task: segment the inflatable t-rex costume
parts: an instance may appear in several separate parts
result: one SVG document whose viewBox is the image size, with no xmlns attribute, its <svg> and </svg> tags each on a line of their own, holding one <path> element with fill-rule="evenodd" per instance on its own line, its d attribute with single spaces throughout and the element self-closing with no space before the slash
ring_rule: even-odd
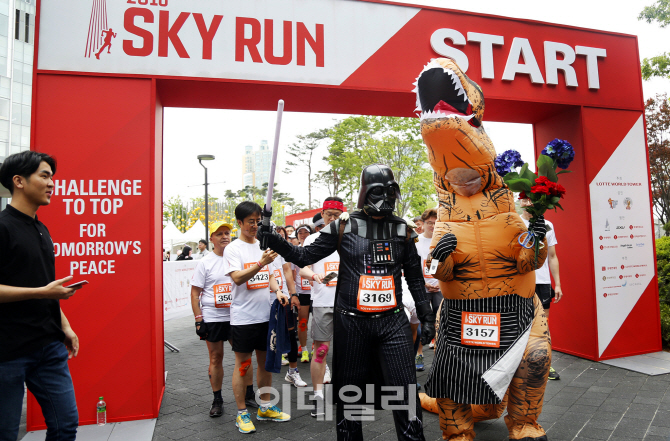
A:
<svg viewBox="0 0 670 441">
<path fill-rule="evenodd" d="M 544 310 L 535 294 L 535 252 L 519 245 L 519 236 L 527 230 L 515 209 L 513 195 L 496 171 L 494 164 L 495 150 L 481 123 L 484 111 L 484 98 L 480 87 L 466 76 L 451 59 L 435 59 L 428 64 L 417 79 L 417 99 L 421 116 L 422 134 L 434 172 L 434 182 L 439 198 L 438 219 L 432 241 L 432 257 L 425 265 L 432 267 L 444 297 L 434 359 L 426 386 L 425 405 L 438 407 L 443 438 L 453 440 L 473 440 L 475 421 L 500 417 L 506 406 L 508 413 L 505 419 L 512 440 L 547 440 L 544 430 L 536 421 L 542 409 L 543 397 L 551 359 L 551 343 Z M 533 224 L 541 241 L 544 236 L 544 219 Z M 537 263 L 540 267 L 546 258 L 547 246 L 539 252 Z M 436 270 L 432 260 L 439 261 Z"/>
</svg>

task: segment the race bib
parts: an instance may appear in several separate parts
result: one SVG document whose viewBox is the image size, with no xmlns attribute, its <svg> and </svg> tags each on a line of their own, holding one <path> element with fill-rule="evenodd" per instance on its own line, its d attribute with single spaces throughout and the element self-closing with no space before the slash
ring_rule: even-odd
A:
<svg viewBox="0 0 670 441">
<path fill-rule="evenodd" d="M 359 281 L 359 289 L 357 303 L 357 310 L 364 312 L 382 312 L 393 308 L 397 306 L 395 294 L 395 286 L 393 276 L 369 276 L 361 275 Z"/>
<path fill-rule="evenodd" d="M 275 269 L 273 273 L 276 280 L 279 286 L 279 290 L 283 290 L 283 280 L 281 271 L 279 269 Z"/>
<path fill-rule="evenodd" d="M 427 267 L 426 264 L 426 259 L 423 259 L 422 264 L 422 266 L 424 278 L 430 278 L 430 279 L 434 278 L 430 271 L 430 267 Z"/>
<path fill-rule="evenodd" d="M 336 272 L 336 274 L 339 270 L 339 262 L 325 262 L 324 266 L 325 270 L 325 274 L 327 275 L 332 272 Z M 333 287 L 337 285 L 337 275 L 336 277 L 330 280 L 326 285 L 326 286 L 331 287 Z"/>
<path fill-rule="evenodd" d="M 269 287 L 269 271 L 267 266 L 265 266 L 259 272 L 246 282 L 247 290 L 253 290 L 260 289 Z M 255 261 L 254 263 L 245 263 L 244 266 L 245 269 L 251 268 L 252 266 L 256 265 Z"/>
<path fill-rule="evenodd" d="M 300 278 L 301 286 L 302 290 L 307 291 L 311 290 L 311 287 L 309 279 L 303 278 L 302 277 Z"/>
<path fill-rule="evenodd" d="M 480 346 L 494 348 L 500 348 L 500 313 L 479 313 L 462 311 L 462 327 L 461 344 L 469 346 Z"/>
<path fill-rule="evenodd" d="M 222 284 L 214 285 L 213 289 L 215 304 L 215 308 L 230 308 L 232 301 L 232 283 L 224 283 Z"/>
</svg>

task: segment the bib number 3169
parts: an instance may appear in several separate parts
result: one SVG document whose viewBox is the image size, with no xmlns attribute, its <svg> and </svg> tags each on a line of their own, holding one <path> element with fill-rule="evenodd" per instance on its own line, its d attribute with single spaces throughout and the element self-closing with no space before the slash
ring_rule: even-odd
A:
<svg viewBox="0 0 670 441">
<path fill-rule="evenodd" d="M 382 312 L 393 308 L 397 306 L 395 294 L 395 286 L 393 276 L 365 276 L 361 275 L 359 281 L 359 289 L 357 303 L 357 310 L 364 312 Z"/>
</svg>

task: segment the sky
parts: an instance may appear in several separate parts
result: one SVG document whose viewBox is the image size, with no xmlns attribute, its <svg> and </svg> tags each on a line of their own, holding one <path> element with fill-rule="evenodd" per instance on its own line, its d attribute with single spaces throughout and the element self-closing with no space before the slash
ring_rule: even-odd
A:
<svg viewBox="0 0 670 441">
<path fill-rule="evenodd" d="M 226 189 L 237 191 L 242 187 L 242 156 L 246 145 L 258 146 L 264 139 L 272 146 L 277 112 L 225 110 L 166 108 L 164 123 L 164 143 L 163 188 L 164 200 L 179 195 L 184 200 L 204 195 L 204 171 L 195 157 L 200 154 L 213 154 L 217 159 L 204 163 L 208 167 L 209 195 L 222 197 Z M 476 2 L 456 2 L 444 0 L 428 0 L 416 1 L 406 0 L 398 3 L 432 6 L 498 15 L 638 35 L 640 58 L 655 56 L 670 49 L 670 28 L 665 29 L 637 20 L 638 15 L 645 5 L 653 4 L 654 0 L 635 0 L 615 3 L 605 0 L 564 0 L 559 2 L 480 0 Z M 285 173 L 287 155 L 281 151 L 296 141 L 296 136 L 331 126 L 348 115 L 287 112 L 283 114 L 276 181 L 280 190 L 289 193 L 298 201 L 307 205 L 307 174 L 305 170 L 294 170 L 289 174 Z M 534 163 L 531 125 L 485 122 L 484 125 L 498 152 L 513 148 L 519 151 L 527 162 Z M 657 79 L 643 83 L 645 97 L 653 96 L 657 93 L 670 92 L 670 79 Z M 322 158 L 328 154 L 325 143 L 316 150 L 314 168 L 317 172 L 328 168 Z M 313 199 L 323 200 L 328 194 L 324 187 L 312 186 Z"/>
</svg>

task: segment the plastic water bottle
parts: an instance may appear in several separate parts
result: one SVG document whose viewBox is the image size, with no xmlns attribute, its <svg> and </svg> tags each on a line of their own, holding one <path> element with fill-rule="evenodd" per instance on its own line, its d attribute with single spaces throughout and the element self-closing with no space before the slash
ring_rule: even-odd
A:
<svg viewBox="0 0 670 441">
<path fill-rule="evenodd" d="M 102 426 L 106 424 L 106 402 L 104 401 L 102 396 L 101 395 L 100 400 L 97 404 L 97 425 Z"/>
</svg>

